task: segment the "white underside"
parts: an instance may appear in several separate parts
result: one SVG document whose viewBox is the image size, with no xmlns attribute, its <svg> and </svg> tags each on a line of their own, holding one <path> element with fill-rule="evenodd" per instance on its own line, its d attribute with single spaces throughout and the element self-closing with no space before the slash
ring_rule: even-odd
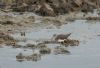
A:
<svg viewBox="0 0 100 68">
<path fill-rule="evenodd" d="M 58 42 L 64 42 L 64 39 L 58 39 Z"/>
</svg>

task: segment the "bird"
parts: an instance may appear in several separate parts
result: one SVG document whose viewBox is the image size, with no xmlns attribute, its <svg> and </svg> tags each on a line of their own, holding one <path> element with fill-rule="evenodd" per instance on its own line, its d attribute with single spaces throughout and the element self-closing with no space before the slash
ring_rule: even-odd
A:
<svg viewBox="0 0 100 68">
<path fill-rule="evenodd" d="M 58 42 L 64 42 L 64 40 L 65 40 L 72 34 L 70 33 L 68 34 L 58 34 L 60 35 L 54 34 L 53 36 L 54 40 Z"/>
</svg>

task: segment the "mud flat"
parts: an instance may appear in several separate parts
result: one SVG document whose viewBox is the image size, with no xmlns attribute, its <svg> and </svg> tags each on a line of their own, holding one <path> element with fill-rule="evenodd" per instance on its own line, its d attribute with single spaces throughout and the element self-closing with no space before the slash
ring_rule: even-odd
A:
<svg viewBox="0 0 100 68">
<path fill-rule="evenodd" d="M 41 68 L 67 68 L 65 67 L 72 68 L 100 68 L 100 41 L 100 21 L 100 9 L 99 0 L 94 0 L 96 1 L 90 0 L 21 0 L 0 0 L 0 68 Z"/>
<path fill-rule="evenodd" d="M 17 45 L 20 47 L 13 46 L 15 47 L 9 46 L 5 46 L 4 44 L 1 45 L 4 45 L 1 49 L 0 47 L 0 67 L 3 68 L 22 68 L 22 67 L 27 68 L 27 67 L 34 68 L 32 67 L 38 68 L 43 67 L 41 68 L 46 68 L 50 67 L 55 68 L 59 68 L 64 67 L 64 68 L 68 67 L 71 68 L 75 67 L 80 68 L 90 68 L 88 67 L 94 68 L 94 67 L 98 68 L 100 67 L 99 63 L 100 63 L 99 59 L 100 55 L 100 48 L 99 50 L 100 41 L 99 43 L 100 37 L 97 35 L 100 35 L 100 22 L 96 20 L 96 21 L 79 20 L 71 21 L 66 21 L 59 24 L 61 25 L 54 24 L 58 22 L 59 21 L 52 23 L 51 19 L 52 19 L 51 17 L 49 21 L 47 17 L 44 17 L 44 19 L 40 17 L 41 18 L 34 18 L 40 20 L 35 20 L 35 24 L 30 28 L 32 29 L 27 29 L 26 31 L 23 27 L 21 28 L 16 29 L 16 26 L 14 29 L 6 30 L 7 28 L 5 29 L 0 29 L 4 32 L 8 31 L 6 32 L 12 37 L 17 40 Z M 67 46 L 66 48 L 64 44 L 57 43 L 57 44 L 50 43 L 52 44 L 46 44 L 41 43 L 44 41 L 51 40 L 54 34 L 67 34 L 69 33 L 73 33 L 67 38 L 70 40 L 79 40 L 79 42 L 80 42 L 78 46 Z M 8 23 L 6 27 L 12 28 L 11 27 L 13 25 L 8 26 Z M 47 20 L 43 23 L 44 22 L 40 22 L 44 20 L 45 19 Z M 2 28 L 4 28 L 4 27 L 2 24 L 1 26 L 3 26 Z M 33 27 L 34 25 L 36 26 L 34 27 Z M 22 60 L 24 62 L 21 62 Z M 37 44 L 40 43 L 42 44 Z M 16 61 L 17 59 L 18 61 Z M 18 62 L 19 60 L 20 62 Z M 37 27 L 38 26 L 40 27 Z"/>
<path fill-rule="evenodd" d="M 0 44 L 1 48 L 0 49 L 0 67 L 3 68 L 26 68 L 28 67 L 33 68 L 33 67 L 38 68 L 59 68 L 64 67 L 64 68 L 68 67 L 71 68 L 75 67 L 80 68 L 90 68 L 88 67 L 95 68 L 93 67 L 98 68 L 100 67 L 99 63 L 100 63 L 99 59 L 100 55 L 100 48 L 99 50 L 100 41 L 99 43 L 100 37 L 100 28 L 99 15 L 94 12 L 94 14 L 88 13 L 89 14 L 84 16 L 84 13 L 79 13 L 77 14 L 73 13 L 62 15 L 55 17 L 46 17 L 38 16 L 32 13 L 25 12 L 24 14 L 20 14 L 15 12 L 11 13 L 0 12 Z M 63 42 L 64 43 L 55 41 L 53 37 L 54 34 L 60 35 L 61 34 L 68 34 L 70 33 L 72 34 Z"/>
</svg>

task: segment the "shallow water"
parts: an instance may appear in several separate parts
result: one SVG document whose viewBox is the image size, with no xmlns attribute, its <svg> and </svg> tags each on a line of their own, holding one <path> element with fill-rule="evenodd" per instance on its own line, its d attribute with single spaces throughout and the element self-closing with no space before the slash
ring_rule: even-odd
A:
<svg viewBox="0 0 100 68">
<path fill-rule="evenodd" d="M 35 41 L 37 40 L 41 41 L 51 39 L 51 38 L 53 35 L 54 34 L 63 34 L 72 33 L 72 35 L 68 38 L 79 40 L 80 42 L 79 46 L 73 47 L 67 47 L 67 48 L 71 53 L 70 55 L 62 54 L 64 55 L 60 54 L 62 55 L 57 55 L 51 54 L 42 56 L 41 60 L 40 60 L 36 62 L 32 61 L 28 61 L 20 62 L 16 61 L 16 58 L 15 58 L 17 54 L 21 52 L 25 54 L 31 54 L 33 50 L 27 49 L 25 52 L 24 49 L 19 49 L 21 48 L 12 49 L 14 48 L 4 46 L 3 48 L 0 48 L 0 68 L 34 68 L 32 67 L 37 68 L 62 68 L 60 67 L 67 68 L 65 67 L 72 68 L 100 68 L 100 36 L 97 35 L 100 35 L 100 22 L 92 23 L 90 22 L 89 24 L 88 22 L 84 20 L 85 21 L 81 20 L 77 20 L 77 21 L 66 24 L 64 24 L 58 29 L 59 28 L 54 28 L 48 29 L 44 28 L 45 26 L 46 25 L 42 25 L 41 28 L 37 28 L 37 30 L 34 29 L 30 31 L 30 30 L 26 32 L 26 36 L 21 38 L 20 33 L 15 34 L 14 37 L 18 39 L 28 39 L 27 43 L 31 42 L 33 43 L 35 43 L 31 41 Z M 59 44 L 57 44 L 50 44 L 47 46 L 55 46 Z M 21 44 L 25 45 L 26 42 L 22 42 L 18 43 Z"/>
</svg>

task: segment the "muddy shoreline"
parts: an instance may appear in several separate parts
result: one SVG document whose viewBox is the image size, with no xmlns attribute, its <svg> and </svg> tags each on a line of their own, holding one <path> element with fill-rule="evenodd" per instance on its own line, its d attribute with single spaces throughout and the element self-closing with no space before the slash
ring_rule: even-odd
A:
<svg viewBox="0 0 100 68">
<path fill-rule="evenodd" d="M 0 68 L 49 68 L 67 68 L 65 67 L 73 68 L 100 68 L 100 19 L 100 9 L 99 0 L 94 0 L 96 1 L 90 0 L 0 0 Z"/>
<path fill-rule="evenodd" d="M 15 51 L 19 51 L 13 55 L 13 58 L 20 62 L 25 61 L 34 61 L 32 62 L 42 61 L 42 58 L 46 57 L 44 56 L 48 56 L 53 55 L 51 56 L 58 55 L 58 56 L 60 55 L 64 56 L 73 55 L 73 50 L 81 47 L 85 45 L 92 44 L 87 42 L 92 40 L 90 39 L 99 39 L 99 29 L 98 31 L 100 23 L 99 24 L 100 17 L 98 14 L 98 12 L 94 12 L 94 14 L 90 13 L 86 14 L 84 13 L 80 13 L 74 12 L 69 14 L 61 15 L 54 17 L 40 16 L 33 14 L 35 13 L 26 12 L 22 14 L 14 12 L 7 13 L 3 12 L 0 12 L 1 13 L 0 18 L 0 43 L 1 49 L 5 49 L 8 50 L 9 48 L 14 50 L 10 51 L 12 52 Z M 61 36 L 61 40 L 58 39 L 54 37 L 55 33 L 57 38 L 58 35 L 58 37 Z M 64 37 L 65 35 L 68 36 L 68 38 Z M 94 41 L 94 43 L 96 42 L 98 41 Z M 62 40 L 62 38 L 63 38 L 65 39 Z M 23 54 L 26 53 L 28 54 Z M 69 36 L 68 35 L 69 33 Z M 87 43 L 89 44 L 86 44 Z M 73 49 L 70 49 L 71 48 Z"/>
<path fill-rule="evenodd" d="M 18 12 L 8 12 L 8 13 L 0 11 L 1 15 L 0 13 L 0 29 L 3 30 L 7 30 L 5 31 L 9 30 L 7 31 L 12 30 L 16 31 L 15 30 L 21 31 L 26 30 L 31 28 L 31 29 L 35 27 L 39 27 L 41 24 L 42 23 L 46 26 L 48 25 L 45 25 L 45 23 L 49 25 L 49 24 L 58 25 L 60 26 L 62 24 L 66 24 L 70 22 L 70 21 L 74 22 L 72 21 L 79 20 L 90 20 L 99 21 L 100 19 L 100 17 L 97 11 L 98 10 L 94 10 L 94 13 L 88 12 L 87 14 L 85 13 L 78 12 L 80 13 L 76 12 L 72 12 L 68 14 L 61 15 L 54 17 L 43 16 L 39 16 L 33 13 L 29 12 L 23 12 L 23 14 L 21 14 Z"/>
<path fill-rule="evenodd" d="M 45 16 L 45 17 L 34 15 L 36 14 L 25 12 L 27 13 L 21 14 L 15 13 L 9 12 L 11 13 L 2 13 L 0 16 L 0 58 L 0 67 L 3 68 L 29 68 L 27 67 L 32 68 L 34 67 L 37 68 L 43 67 L 41 68 L 60 68 L 62 67 L 67 68 L 65 67 L 75 68 L 73 67 L 80 68 L 82 67 L 89 68 L 87 67 L 94 68 L 94 67 L 99 68 L 100 66 L 100 60 L 99 62 L 100 54 L 100 31 L 100 27 L 99 16 L 97 13 L 97 12 L 85 14 L 85 18 L 84 15 L 84 13 L 76 13 L 78 14 L 73 13 L 62 15 L 55 17 L 49 17 Z M 59 37 L 61 40 L 58 40 Z M 63 41 L 62 39 L 63 37 L 64 39 Z M 67 40 L 66 38 L 67 36 Z"/>
</svg>

